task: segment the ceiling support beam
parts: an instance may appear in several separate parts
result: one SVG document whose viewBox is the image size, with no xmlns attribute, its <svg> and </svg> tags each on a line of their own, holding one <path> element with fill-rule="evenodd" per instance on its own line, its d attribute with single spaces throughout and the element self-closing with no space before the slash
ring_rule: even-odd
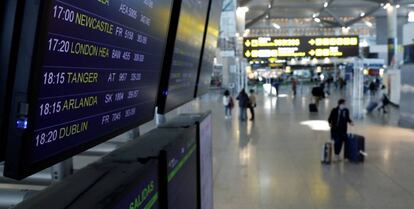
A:
<svg viewBox="0 0 414 209">
<path fill-rule="evenodd" d="M 364 17 L 358 17 L 351 20 L 345 23 L 344 26 L 347 27 L 351 26 L 356 23 L 360 21 L 366 17 L 367 16 L 369 16 L 373 14 L 382 8 L 381 6 L 376 6 L 378 7 L 373 8 L 367 12 L 366 13 Z"/>
<path fill-rule="evenodd" d="M 245 24 L 245 28 L 247 29 L 249 28 L 262 19 L 268 15 L 270 14 L 268 13 L 272 10 L 273 6 L 274 0 L 271 0 L 270 3 L 271 7 L 266 9 L 263 13 L 254 18 L 250 21 Z"/>
</svg>

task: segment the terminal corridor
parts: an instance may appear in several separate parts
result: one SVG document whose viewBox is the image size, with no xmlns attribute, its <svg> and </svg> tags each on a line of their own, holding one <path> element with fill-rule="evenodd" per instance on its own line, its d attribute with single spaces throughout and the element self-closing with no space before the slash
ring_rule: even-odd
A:
<svg viewBox="0 0 414 209">
<path fill-rule="evenodd" d="M 329 133 L 326 121 L 330 110 L 336 103 L 339 93 L 337 92 L 320 103 L 320 111 L 316 114 L 311 114 L 307 111 L 310 98 L 306 88 L 294 99 L 285 88 L 278 97 L 270 97 L 259 91 L 255 122 L 238 122 L 238 108 L 234 108 L 232 120 L 225 119 L 220 95 L 216 93 L 210 94 L 201 101 L 202 109 L 213 109 L 214 157 L 214 186 L 215 209 L 324 209 L 328 208 L 349 209 L 357 208 L 374 209 L 410 209 L 414 203 L 414 184 L 411 179 L 414 172 L 413 163 L 414 131 L 388 125 L 393 123 L 392 117 L 383 115 L 376 112 L 362 120 L 355 120 L 355 127 L 351 128 L 350 132 L 366 136 L 366 150 L 368 156 L 363 164 L 353 164 L 346 162 L 335 163 L 331 165 L 321 165 L 320 161 L 321 151 L 323 143 L 329 140 Z"/>
</svg>

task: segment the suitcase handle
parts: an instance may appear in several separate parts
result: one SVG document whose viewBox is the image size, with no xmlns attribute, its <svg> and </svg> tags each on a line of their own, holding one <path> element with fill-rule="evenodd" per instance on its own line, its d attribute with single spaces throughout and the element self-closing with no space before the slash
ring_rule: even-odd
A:
<svg viewBox="0 0 414 209">
<path fill-rule="evenodd" d="M 365 152 L 361 150 L 360 151 L 359 150 L 360 154 L 366 157 L 369 155 Z"/>
</svg>

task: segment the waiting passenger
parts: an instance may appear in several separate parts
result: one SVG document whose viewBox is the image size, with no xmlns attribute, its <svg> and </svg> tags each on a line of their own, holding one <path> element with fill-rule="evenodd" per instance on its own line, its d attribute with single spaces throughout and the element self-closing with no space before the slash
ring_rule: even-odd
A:
<svg viewBox="0 0 414 209">
<path fill-rule="evenodd" d="M 251 115 L 251 119 L 249 120 L 253 121 L 255 119 L 255 115 L 254 108 L 255 108 L 257 104 L 256 103 L 256 99 L 255 92 L 252 88 L 250 91 L 249 102 L 249 108 Z"/>
<path fill-rule="evenodd" d="M 231 96 L 229 91 L 227 89 L 224 93 L 223 100 L 223 104 L 225 108 L 225 117 L 226 119 L 231 118 L 232 114 L 232 110 L 234 106 L 234 102 L 232 97 Z"/>
<path fill-rule="evenodd" d="M 244 88 L 240 91 L 240 92 L 237 98 L 239 104 L 240 112 L 240 119 L 241 121 L 245 121 L 247 118 L 247 111 L 246 113 L 248 106 L 249 108 L 249 98 Z"/>
</svg>

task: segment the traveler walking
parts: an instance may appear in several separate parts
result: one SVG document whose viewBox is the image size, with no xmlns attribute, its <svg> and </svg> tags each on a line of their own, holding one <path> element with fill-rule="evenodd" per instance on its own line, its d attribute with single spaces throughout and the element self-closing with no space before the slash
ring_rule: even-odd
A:
<svg viewBox="0 0 414 209">
<path fill-rule="evenodd" d="M 297 90 L 297 80 L 296 79 L 292 77 L 291 82 L 293 95 L 296 96 Z"/>
<path fill-rule="evenodd" d="M 373 97 L 377 94 L 376 93 L 377 88 L 375 82 L 372 80 L 369 85 L 369 89 L 371 97 Z"/>
<path fill-rule="evenodd" d="M 388 111 L 386 110 L 389 108 L 387 108 L 390 102 L 389 98 L 388 97 L 388 92 L 385 85 L 382 85 L 381 90 L 381 96 L 380 101 L 381 105 L 378 109 L 379 112 L 382 108 L 382 110 L 385 115 Z"/>
<path fill-rule="evenodd" d="M 249 98 L 244 88 L 240 91 L 240 92 L 237 98 L 239 104 L 240 112 L 240 119 L 241 121 L 245 121 L 247 118 L 247 111 L 246 113 L 248 106 L 249 108 Z"/>
<path fill-rule="evenodd" d="M 349 111 L 347 107 L 346 106 L 346 102 L 343 98 L 338 101 L 338 106 L 336 107 L 332 110 L 328 119 L 329 124 L 331 128 L 331 136 L 334 141 L 334 150 L 335 154 L 334 161 L 340 161 L 340 154 L 344 143 L 348 138 L 347 129 L 348 131 L 348 124 L 354 125 L 352 120 L 351 120 Z"/>
<path fill-rule="evenodd" d="M 229 91 L 227 89 L 224 93 L 223 99 L 223 103 L 225 110 L 225 117 L 226 119 L 231 118 L 232 114 L 232 110 L 234 106 L 234 102 L 232 97 L 231 96 Z"/>
<path fill-rule="evenodd" d="M 255 118 L 255 113 L 254 109 L 256 106 L 256 97 L 255 92 L 252 88 L 249 92 L 250 92 L 249 99 L 249 108 L 251 115 L 250 121 L 251 120 L 252 122 Z"/>
<path fill-rule="evenodd" d="M 276 90 L 276 96 L 280 95 L 279 94 L 279 89 L 280 83 L 279 78 L 272 78 L 271 81 L 271 86 L 275 88 Z"/>
</svg>

